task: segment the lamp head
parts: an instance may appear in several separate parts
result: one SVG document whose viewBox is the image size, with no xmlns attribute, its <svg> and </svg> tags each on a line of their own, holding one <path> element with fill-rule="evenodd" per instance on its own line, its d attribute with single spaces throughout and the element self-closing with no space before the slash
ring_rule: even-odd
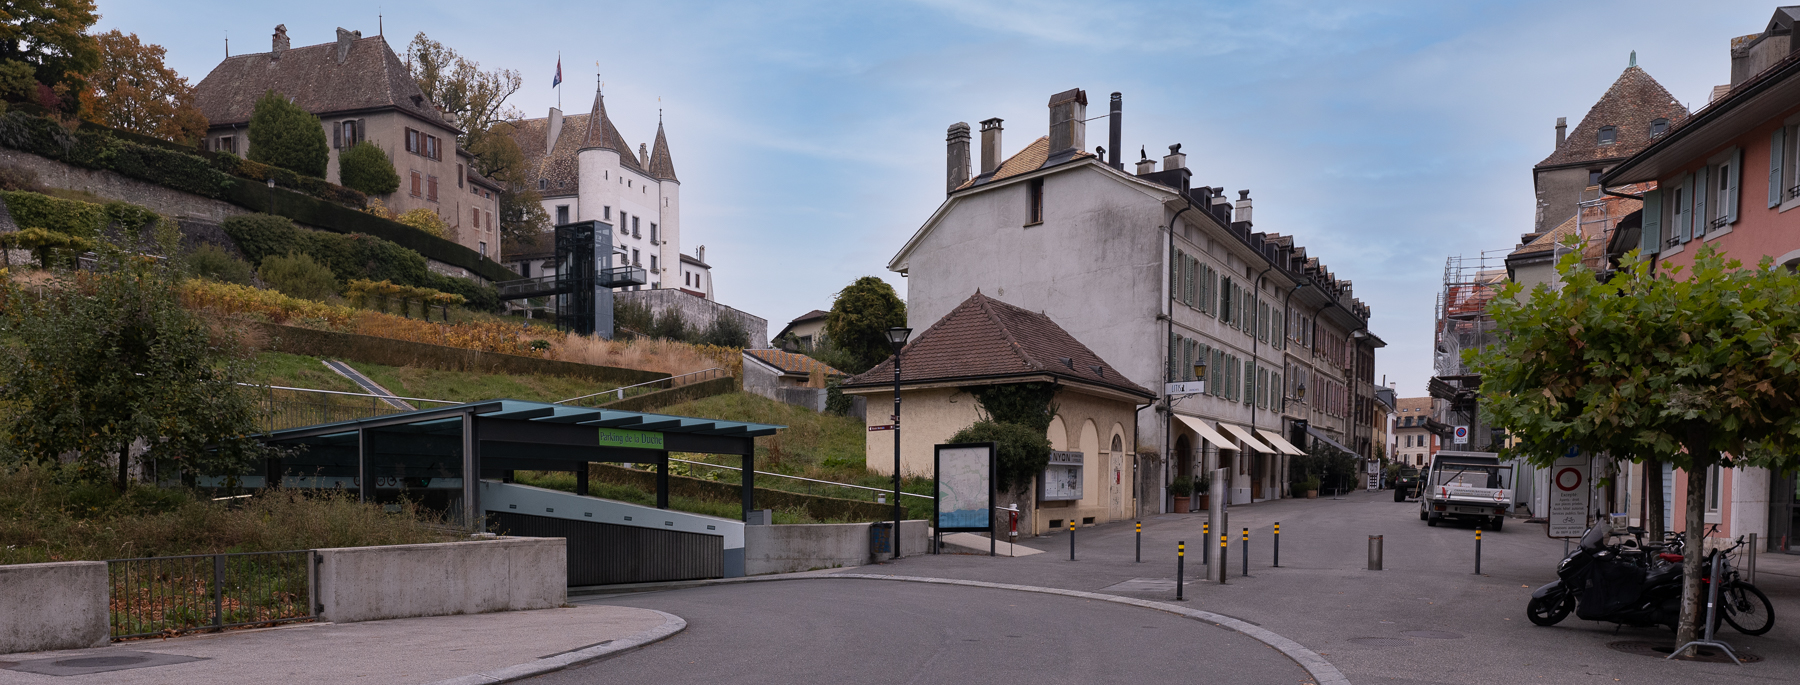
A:
<svg viewBox="0 0 1800 685">
<path fill-rule="evenodd" d="M 1296 393 L 1297 398 L 1304 400 L 1306 393 L 1306 387 L 1304 383 L 1300 383 L 1297 387 Z"/>
<path fill-rule="evenodd" d="M 1193 370 L 1196 378 L 1202 380 L 1206 380 L 1208 365 L 1204 362 L 1203 362 L 1193 364 Z"/>
<path fill-rule="evenodd" d="M 890 344 L 896 351 L 905 346 L 913 329 L 906 327 L 892 327 L 886 330 L 888 340 Z"/>
</svg>

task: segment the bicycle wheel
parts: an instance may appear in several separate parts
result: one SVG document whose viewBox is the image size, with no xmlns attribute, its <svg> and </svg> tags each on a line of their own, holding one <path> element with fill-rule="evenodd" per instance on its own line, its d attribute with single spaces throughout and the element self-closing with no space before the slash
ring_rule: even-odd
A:
<svg viewBox="0 0 1800 685">
<path fill-rule="evenodd" d="M 1772 605 L 1762 591 L 1752 585 L 1740 581 L 1731 583 L 1721 589 L 1720 603 L 1724 621 L 1740 632 L 1750 635 L 1761 635 L 1769 631 L 1773 624 L 1773 610 Z"/>
</svg>

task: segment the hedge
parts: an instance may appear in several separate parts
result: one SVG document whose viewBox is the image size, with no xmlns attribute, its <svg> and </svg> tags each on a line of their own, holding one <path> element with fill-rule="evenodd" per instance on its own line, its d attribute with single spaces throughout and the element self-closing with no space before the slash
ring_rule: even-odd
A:
<svg viewBox="0 0 1800 685">
<path fill-rule="evenodd" d="M 431 271 L 425 258 L 420 253 L 376 236 L 360 233 L 343 234 L 300 228 L 284 217 L 268 215 L 245 215 L 227 219 L 222 226 L 253 263 L 260 264 L 266 257 L 298 252 L 309 256 L 328 267 L 341 282 L 363 279 L 374 281 L 386 280 L 405 285 L 429 288 L 462 296 L 471 310 L 490 311 L 498 308 L 499 301 L 496 288 Z"/>
<path fill-rule="evenodd" d="M 776 508 L 803 507 L 814 519 L 827 520 L 874 521 L 887 520 L 893 513 L 893 505 L 797 493 L 756 487 L 755 498 L 757 508 Z M 670 494 L 700 499 L 735 501 L 741 497 L 741 485 L 670 474 Z M 657 473 L 598 463 L 589 463 L 590 478 L 598 482 L 628 485 L 651 492 L 656 492 Z"/>
<path fill-rule="evenodd" d="M 111 202 L 104 205 L 58 198 L 27 191 L 0 191 L 0 201 L 4 202 L 16 226 L 21 229 L 40 228 L 64 235 L 87 239 L 97 238 L 110 225 L 139 229 L 157 220 L 160 216 L 145 208 L 119 201 Z"/>
<path fill-rule="evenodd" d="M 16 111 L 0 114 L 0 146 L 84 167 L 109 170 L 149 183 L 224 201 L 258 212 L 285 216 L 298 222 L 340 233 L 362 233 L 393 242 L 433 260 L 464 269 L 493 281 L 516 279 L 518 275 L 498 263 L 456 243 L 359 210 L 365 202 L 357 191 L 221 153 L 199 153 L 166 141 L 144 142 L 141 137 L 86 123 L 73 133 L 53 120 Z M 289 186 L 311 194 L 265 186 L 272 177 L 278 186 Z M 419 283 L 425 286 L 465 294 L 429 283 Z"/>
</svg>

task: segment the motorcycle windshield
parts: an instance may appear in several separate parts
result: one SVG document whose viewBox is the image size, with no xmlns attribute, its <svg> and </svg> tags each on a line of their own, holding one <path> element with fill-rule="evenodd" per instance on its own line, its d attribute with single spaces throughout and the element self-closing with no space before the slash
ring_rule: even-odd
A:
<svg viewBox="0 0 1800 685">
<path fill-rule="evenodd" d="M 1579 543 L 1580 547 L 1586 549 L 1598 549 L 1602 547 L 1607 535 L 1607 524 L 1604 522 L 1600 522 L 1588 530 L 1581 539 Z"/>
</svg>

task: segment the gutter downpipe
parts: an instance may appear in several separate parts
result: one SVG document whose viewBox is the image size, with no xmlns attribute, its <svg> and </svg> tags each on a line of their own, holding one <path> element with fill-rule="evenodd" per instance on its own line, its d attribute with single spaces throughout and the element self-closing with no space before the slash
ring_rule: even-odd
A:
<svg viewBox="0 0 1800 685">
<path fill-rule="evenodd" d="M 1169 342 L 1173 335 L 1173 321 L 1172 300 L 1175 284 L 1170 276 L 1169 285 L 1164 294 L 1162 305 L 1166 326 L 1166 331 L 1163 342 L 1165 346 L 1165 362 L 1162 374 L 1166 378 L 1168 370 L 1173 366 L 1173 349 Z M 1168 394 L 1166 386 L 1163 394 L 1165 431 L 1163 448 L 1164 460 L 1164 479 L 1162 483 L 1165 496 L 1169 482 L 1168 469 L 1172 462 L 1172 442 L 1173 398 Z M 1190 197 L 1188 203 L 1171 216 L 1166 227 L 1167 239 L 1164 274 L 1171 274 L 1174 268 L 1173 245 L 1173 233 L 1175 224 L 1181 215 L 1195 207 Z"/>
</svg>

